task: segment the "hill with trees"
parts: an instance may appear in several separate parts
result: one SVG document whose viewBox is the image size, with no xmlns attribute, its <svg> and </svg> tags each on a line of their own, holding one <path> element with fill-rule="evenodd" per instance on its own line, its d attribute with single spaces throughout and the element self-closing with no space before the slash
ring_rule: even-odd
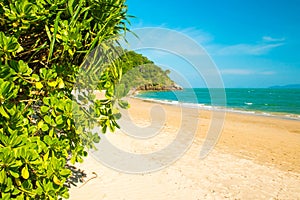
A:
<svg viewBox="0 0 300 200">
<path fill-rule="evenodd" d="M 124 86 L 127 93 L 130 89 L 135 90 L 181 90 L 182 88 L 175 83 L 168 75 L 170 74 L 170 70 L 163 70 L 152 61 L 146 57 L 133 51 L 125 51 L 125 54 L 121 57 L 122 62 L 123 77 L 122 75 L 121 85 L 125 85 Z"/>
</svg>

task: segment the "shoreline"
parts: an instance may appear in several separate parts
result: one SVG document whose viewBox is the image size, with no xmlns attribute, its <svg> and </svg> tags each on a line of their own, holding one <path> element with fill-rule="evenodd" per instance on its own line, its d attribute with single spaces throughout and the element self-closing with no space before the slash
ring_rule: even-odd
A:
<svg viewBox="0 0 300 200">
<path fill-rule="evenodd" d="M 196 108 L 201 110 L 216 111 L 222 111 L 228 113 L 233 113 L 249 115 L 258 116 L 268 117 L 282 119 L 300 121 L 300 115 L 292 113 L 271 112 L 264 111 L 258 110 L 250 110 L 235 108 L 230 107 L 226 107 L 214 106 L 196 103 L 178 102 L 180 101 L 164 100 L 160 99 L 148 98 L 140 97 L 136 95 L 129 97 L 132 98 L 139 99 L 139 100 L 168 105 L 181 106 L 183 106 L 189 108 Z"/>
</svg>

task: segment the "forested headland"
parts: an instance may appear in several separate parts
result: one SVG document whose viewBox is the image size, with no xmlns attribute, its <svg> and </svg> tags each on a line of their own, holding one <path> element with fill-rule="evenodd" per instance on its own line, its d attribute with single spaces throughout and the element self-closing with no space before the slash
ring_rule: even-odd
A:
<svg viewBox="0 0 300 200">
<path fill-rule="evenodd" d="M 164 70 L 146 57 L 141 54 L 137 53 L 133 51 L 125 51 L 125 53 L 121 59 L 123 63 L 122 66 L 123 74 L 122 78 L 121 83 L 126 88 L 126 92 L 129 92 L 129 90 L 156 90 L 160 91 L 169 90 L 181 90 L 182 88 L 173 81 L 168 75 L 172 72 L 169 70 Z"/>
</svg>

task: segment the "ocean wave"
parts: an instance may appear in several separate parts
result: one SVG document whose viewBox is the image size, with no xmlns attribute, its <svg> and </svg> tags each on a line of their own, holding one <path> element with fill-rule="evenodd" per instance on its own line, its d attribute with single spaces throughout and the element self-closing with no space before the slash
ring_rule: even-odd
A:
<svg viewBox="0 0 300 200">
<path fill-rule="evenodd" d="M 300 120 L 300 115 L 295 114 L 281 113 L 268 112 L 264 112 L 257 110 L 245 110 L 237 108 L 225 107 L 209 105 L 194 103 L 181 102 L 177 101 L 169 100 L 161 100 L 149 98 L 136 97 L 132 97 L 134 98 L 151 102 L 164 104 L 177 106 L 181 106 L 187 108 L 194 108 L 212 111 L 220 111 L 227 112 L 244 114 L 248 114 L 260 116 L 264 116 L 280 118 L 296 120 Z M 250 104 L 254 104 L 250 102 L 246 105 Z M 246 101 L 245 104 L 247 103 Z"/>
</svg>

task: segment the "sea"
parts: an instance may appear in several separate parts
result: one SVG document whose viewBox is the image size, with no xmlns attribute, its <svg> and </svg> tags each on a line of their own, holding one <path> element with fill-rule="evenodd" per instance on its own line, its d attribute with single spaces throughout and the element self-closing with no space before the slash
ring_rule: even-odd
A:
<svg viewBox="0 0 300 200">
<path fill-rule="evenodd" d="M 153 91 L 141 92 L 135 97 L 162 103 L 179 105 L 194 108 L 200 108 L 210 110 L 224 110 L 230 112 L 235 112 L 259 115 L 271 116 L 296 120 L 300 120 L 300 88 L 295 89 L 279 88 L 270 88 L 266 89 L 258 88 L 233 88 L 219 89 L 197 88 L 187 88 L 179 91 Z"/>
</svg>

